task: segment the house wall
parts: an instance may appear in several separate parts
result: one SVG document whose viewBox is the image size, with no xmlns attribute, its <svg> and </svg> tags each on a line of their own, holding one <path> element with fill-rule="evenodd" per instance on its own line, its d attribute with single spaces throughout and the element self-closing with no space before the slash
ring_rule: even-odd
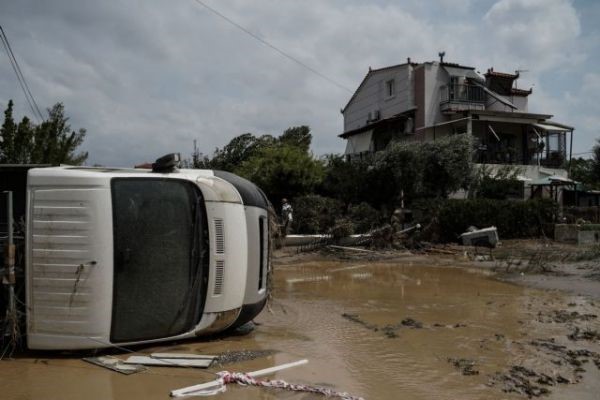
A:
<svg viewBox="0 0 600 400">
<path fill-rule="evenodd" d="M 374 72 L 367 77 L 365 82 L 356 95 L 344 111 L 344 132 L 362 127 L 367 124 L 368 114 L 378 109 L 380 113 L 380 118 L 387 118 L 399 113 L 406 111 L 414 106 L 413 99 L 413 86 L 411 80 L 412 65 L 405 64 L 392 68 Z M 395 79 L 395 95 L 391 97 L 387 98 L 385 94 L 385 83 L 391 79 Z"/>
<path fill-rule="evenodd" d="M 447 72 L 437 63 L 427 63 L 423 64 L 425 77 L 424 81 L 425 99 L 425 111 L 424 120 L 425 126 L 431 126 L 435 124 L 449 120 L 449 118 L 442 114 L 440 106 L 440 87 L 443 85 L 447 85 L 449 81 L 449 76 Z"/>
<path fill-rule="evenodd" d="M 528 112 L 528 98 L 524 96 L 502 96 L 509 101 L 519 109 L 515 109 L 504 104 L 490 96 L 489 95 L 486 104 L 486 110 L 492 111 L 496 111 L 515 112 L 515 111 L 522 112 Z"/>
<path fill-rule="evenodd" d="M 518 107 L 518 111 L 523 112 L 528 112 L 528 97 L 524 96 L 512 96 L 510 99 L 513 104 Z"/>
<path fill-rule="evenodd" d="M 414 97 L 414 101 L 416 109 L 415 114 L 415 131 L 420 137 L 419 128 L 425 127 L 425 70 L 422 65 L 417 66 L 413 71 Z"/>
</svg>

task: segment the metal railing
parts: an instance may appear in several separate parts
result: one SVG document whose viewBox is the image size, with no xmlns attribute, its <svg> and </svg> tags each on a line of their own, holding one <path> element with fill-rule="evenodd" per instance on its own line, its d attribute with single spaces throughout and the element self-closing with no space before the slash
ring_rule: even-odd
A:
<svg viewBox="0 0 600 400">
<path fill-rule="evenodd" d="M 475 85 L 461 84 L 452 84 L 441 86 L 440 91 L 440 103 L 456 102 L 475 103 L 485 103 L 486 99 L 484 90 L 480 87 Z"/>
</svg>

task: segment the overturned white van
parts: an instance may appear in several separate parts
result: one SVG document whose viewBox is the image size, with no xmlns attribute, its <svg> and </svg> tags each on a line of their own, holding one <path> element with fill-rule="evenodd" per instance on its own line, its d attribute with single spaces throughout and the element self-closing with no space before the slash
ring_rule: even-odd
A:
<svg viewBox="0 0 600 400">
<path fill-rule="evenodd" d="M 159 164 L 152 170 L 78 167 L 68 166 L 28 169 L 26 189 L 24 264 L 23 275 L 27 346 L 31 349 L 84 349 L 147 343 L 206 335 L 240 325 L 253 319 L 264 307 L 268 294 L 270 270 L 269 245 L 268 200 L 262 191 L 249 181 L 227 172 L 208 170 L 177 169 Z"/>
</svg>

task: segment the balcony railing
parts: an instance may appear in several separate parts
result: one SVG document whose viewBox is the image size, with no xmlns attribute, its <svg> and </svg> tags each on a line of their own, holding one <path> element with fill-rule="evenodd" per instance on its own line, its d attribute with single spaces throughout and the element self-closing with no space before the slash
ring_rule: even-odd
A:
<svg viewBox="0 0 600 400">
<path fill-rule="evenodd" d="M 485 103 L 486 99 L 484 90 L 480 86 L 465 84 L 451 84 L 447 85 L 441 86 L 440 91 L 440 103 L 458 102 L 467 103 Z"/>
</svg>

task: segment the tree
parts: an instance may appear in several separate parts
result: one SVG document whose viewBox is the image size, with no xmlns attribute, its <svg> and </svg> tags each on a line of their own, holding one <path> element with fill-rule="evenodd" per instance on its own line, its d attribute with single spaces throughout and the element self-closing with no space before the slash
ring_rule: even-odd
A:
<svg viewBox="0 0 600 400">
<path fill-rule="evenodd" d="M 477 198 L 482 198 L 504 200 L 511 198 L 523 198 L 522 188 L 524 184 L 518 178 L 520 172 L 520 168 L 509 165 L 505 165 L 499 168 L 493 173 L 491 168 L 482 165 L 477 170 L 470 188 L 472 194 L 476 195 Z"/>
<path fill-rule="evenodd" d="M 471 181 L 473 170 L 473 165 L 471 161 L 471 153 L 473 148 L 471 135 L 460 135 L 446 136 L 439 140 L 432 142 L 426 142 L 421 145 L 421 166 L 423 170 L 422 185 L 423 195 L 437 197 L 446 197 L 451 193 L 461 189 L 467 189 Z"/>
<path fill-rule="evenodd" d="M 257 137 L 250 133 L 246 133 L 235 137 L 226 145 L 221 149 L 216 149 L 213 156 L 210 160 L 209 165 L 213 168 L 232 172 L 236 168 L 244 162 L 248 160 L 263 148 L 271 145 L 276 141 L 271 135 L 265 135 Z"/>
<path fill-rule="evenodd" d="M 77 148 L 82 144 L 86 134 L 84 129 L 73 131 L 68 123 L 69 118 L 65 116 L 63 103 L 58 103 L 48 110 L 48 118 L 39 125 L 35 125 L 26 117 L 16 126 L 12 116 L 13 103 L 11 99 L 5 112 L 5 118 L 0 133 L 2 140 L 0 147 L 0 162 L 7 163 L 62 164 L 69 164 L 80 165 L 89 157 L 87 152 L 76 153 Z"/>
<path fill-rule="evenodd" d="M 303 125 L 301 126 L 291 127 L 285 130 L 279 138 L 279 142 L 284 145 L 288 145 L 300 148 L 307 152 L 309 151 L 312 139 L 309 126 Z"/>
<path fill-rule="evenodd" d="M 579 157 L 577 158 L 572 158 L 570 162 L 570 178 L 578 182 L 582 183 L 586 186 L 592 188 L 595 186 L 595 182 L 593 170 L 594 170 L 594 159 L 586 159 Z"/>
<path fill-rule="evenodd" d="M 314 159 L 311 154 L 301 148 L 287 145 L 276 145 L 263 148 L 256 154 L 248 160 L 243 162 L 239 167 L 234 170 L 235 173 L 248 179 L 263 189 L 272 202 L 276 205 L 283 197 L 294 197 L 310 193 L 321 181 L 323 174 L 323 167 L 320 161 Z"/>
<path fill-rule="evenodd" d="M 0 137 L 3 139 L 0 143 L 0 163 L 11 163 L 13 159 L 13 153 L 14 143 L 17 127 L 14 121 L 13 116 L 13 109 L 14 103 L 10 99 L 8 105 L 4 113 L 4 121 L 0 130 Z"/>
<path fill-rule="evenodd" d="M 600 186 L 600 138 L 596 139 L 597 143 L 593 148 L 593 156 L 592 161 L 593 159 L 591 175 L 593 181 L 596 186 Z"/>
<path fill-rule="evenodd" d="M 13 146 L 13 162 L 20 164 L 32 163 L 30 155 L 32 149 L 34 145 L 34 138 L 35 126 L 31 122 L 28 117 L 24 117 L 19 124 L 18 124 Z"/>
<path fill-rule="evenodd" d="M 378 155 L 370 175 L 371 192 L 379 196 L 380 204 L 386 204 L 390 206 L 397 206 L 402 196 L 409 202 L 418 197 L 447 197 L 449 193 L 456 191 L 462 188 L 467 188 L 472 178 L 473 165 L 471 159 L 472 144 L 469 135 L 452 135 L 433 142 L 401 142 L 391 143 L 385 151 Z"/>
<path fill-rule="evenodd" d="M 372 194 L 369 188 L 369 182 L 370 178 L 369 170 L 370 164 L 365 161 L 346 161 L 343 156 L 331 154 L 324 157 L 325 169 L 324 177 L 318 189 L 319 194 L 341 200 L 347 206 L 350 204 L 357 204 L 364 201 L 372 200 Z"/>
</svg>

